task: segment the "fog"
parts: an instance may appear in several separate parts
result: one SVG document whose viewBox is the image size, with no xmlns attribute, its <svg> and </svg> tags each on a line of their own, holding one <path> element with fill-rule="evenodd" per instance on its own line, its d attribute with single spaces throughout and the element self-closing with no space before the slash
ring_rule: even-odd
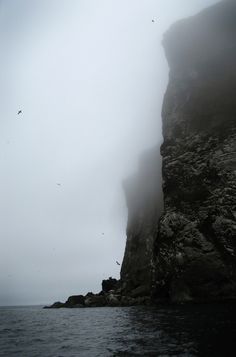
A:
<svg viewBox="0 0 236 357">
<path fill-rule="evenodd" d="M 102 279 L 112 276 L 118 278 L 120 269 L 116 262 L 122 262 L 126 238 L 127 211 L 121 181 L 136 171 L 139 158 L 142 152 L 160 143 L 162 139 L 161 128 L 161 106 L 168 79 L 168 69 L 161 43 L 163 33 L 176 20 L 195 14 L 202 8 L 217 2 L 212 0 L 23 0 L 0 0 L 0 86 L 1 108 L 0 131 L 0 237 L 1 241 L 0 260 L 0 305 L 27 304 L 44 304 L 66 299 L 69 295 L 99 290 Z"/>
</svg>

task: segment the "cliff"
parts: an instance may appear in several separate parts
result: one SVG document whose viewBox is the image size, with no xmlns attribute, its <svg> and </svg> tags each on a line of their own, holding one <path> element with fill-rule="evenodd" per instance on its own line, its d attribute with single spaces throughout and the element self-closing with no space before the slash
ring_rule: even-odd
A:
<svg viewBox="0 0 236 357">
<path fill-rule="evenodd" d="M 102 291 L 97 294 L 89 293 L 85 296 L 72 296 L 64 303 L 57 302 L 50 307 L 63 307 L 122 306 L 140 304 L 148 304 L 161 301 L 182 302 L 192 301 L 201 302 L 218 301 L 236 298 L 236 41 L 236 2 L 232 0 L 225 0 L 193 17 L 179 22 L 171 27 L 164 37 L 163 43 L 170 70 L 168 87 L 165 95 L 162 114 L 163 122 L 163 143 L 161 147 L 162 163 L 162 188 L 160 176 L 160 153 L 157 147 L 141 156 L 138 173 L 124 182 L 128 211 L 127 240 L 121 271 L 121 281 L 110 278 L 102 282 Z M 162 190 L 164 197 L 164 212 L 162 208 Z"/>
<path fill-rule="evenodd" d="M 158 221 L 163 209 L 163 202 L 161 182 L 161 171 L 159 146 L 144 153 L 140 159 L 138 173 L 124 182 L 124 189 L 126 196 L 128 211 L 127 238 L 126 247 L 121 270 L 122 293 L 129 293 L 132 297 L 143 296 L 150 296 L 150 292 L 153 278 L 155 256 L 154 255 L 154 243 L 157 232 Z"/>
<path fill-rule="evenodd" d="M 236 89 L 236 48 L 235 44 L 236 32 L 236 3 L 232 1 L 223 1 L 194 17 L 176 24 L 164 36 L 164 46 L 170 69 L 169 83 L 163 106 L 163 132 L 164 142 L 161 148 L 163 160 L 163 185 L 165 210 L 159 224 L 159 230 L 155 245 L 156 267 L 155 284 L 155 294 L 159 297 L 169 298 L 173 301 L 198 300 L 203 301 L 233 298 L 236 294 L 236 195 L 236 103 L 235 99 Z"/>
<path fill-rule="evenodd" d="M 236 1 L 223 1 L 193 17 L 174 24 L 165 35 L 163 43 L 170 69 L 169 82 L 163 105 L 163 135 L 164 141 L 161 147 L 163 179 L 164 211 L 158 224 L 157 200 L 158 192 L 151 197 L 147 195 L 136 204 L 129 196 L 141 191 L 135 189 L 136 184 L 126 185 L 126 193 L 129 210 L 129 219 L 127 233 L 127 244 L 121 272 L 121 282 L 132 295 L 132 290 L 149 292 L 155 298 L 177 302 L 188 301 L 206 301 L 227 299 L 236 297 L 236 164 L 236 47 L 235 43 L 236 33 Z M 152 161 L 153 166 L 158 162 Z"/>
</svg>

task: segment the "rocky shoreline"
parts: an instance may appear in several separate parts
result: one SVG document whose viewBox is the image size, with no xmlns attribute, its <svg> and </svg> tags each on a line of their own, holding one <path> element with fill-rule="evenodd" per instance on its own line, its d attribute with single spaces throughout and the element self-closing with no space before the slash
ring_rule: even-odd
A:
<svg viewBox="0 0 236 357">
<path fill-rule="evenodd" d="M 222 298 L 200 299 L 202 298 L 174 301 L 168 300 L 166 299 L 156 298 L 153 296 L 148 295 L 144 295 L 144 287 L 141 292 L 140 287 L 135 289 L 127 294 L 128 293 L 122 290 L 121 285 L 121 281 L 110 277 L 109 279 L 102 281 L 102 289 L 99 293 L 95 293 L 89 292 L 85 295 L 73 295 L 68 298 L 64 303 L 59 301 L 52 304 L 48 306 L 44 306 L 44 309 L 74 308 L 82 308 L 105 307 L 119 307 L 142 306 L 157 306 L 180 304 L 195 304 L 218 303 L 224 303 L 228 302 L 232 303 L 236 303 L 236 296 L 229 296 L 226 298 Z"/>
<path fill-rule="evenodd" d="M 102 281 L 102 288 L 101 292 L 97 293 L 88 292 L 86 295 L 74 295 L 69 297 L 65 303 L 58 301 L 49 306 L 44 306 L 44 309 L 72 308 L 79 308 L 100 307 L 111 306 L 109 307 L 125 306 L 146 305 L 150 305 L 152 304 L 150 296 L 140 296 L 140 292 L 135 290 L 129 295 L 125 295 L 120 286 L 120 280 L 115 279 L 111 278 Z"/>
</svg>

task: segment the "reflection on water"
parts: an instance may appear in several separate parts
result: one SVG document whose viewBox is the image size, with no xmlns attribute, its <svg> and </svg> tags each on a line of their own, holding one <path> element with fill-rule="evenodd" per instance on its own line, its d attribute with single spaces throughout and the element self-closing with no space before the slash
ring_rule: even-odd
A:
<svg viewBox="0 0 236 357">
<path fill-rule="evenodd" d="M 155 308 L 132 308 L 126 311 L 127 328 L 126 333 L 122 332 L 116 337 L 115 342 L 119 345 L 118 349 L 114 351 L 114 356 L 131 355 L 162 356 L 236 356 L 236 305 L 221 305 L 195 305 Z"/>
<path fill-rule="evenodd" d="M 186 306 L 180 306 L 160 308 L 151 308 L 147 309 L 143 308 L 137 309 L 133 308 L 128 311 L 129 324 L 133 327 L 133 333 L 130 339 L 129 352 L 151 356 L 172 356 L 176 355 L 180 356 L 236 356 L 236 305 L 188 305 Z M 119 355 L 119 350 L 115 355 Z"/>
<path fill-rule="evenodd" d="M 236 303 L 208 305 L 167 306 L 152 308 L 142 307 L 120 308 L 63 309 L 57 310 L 44 310 L 40 307 L 8 308 L 0 308 L 0 356 L 40 357 L 111 356 L 224 356 L 236 356 Z"/>
</svg>

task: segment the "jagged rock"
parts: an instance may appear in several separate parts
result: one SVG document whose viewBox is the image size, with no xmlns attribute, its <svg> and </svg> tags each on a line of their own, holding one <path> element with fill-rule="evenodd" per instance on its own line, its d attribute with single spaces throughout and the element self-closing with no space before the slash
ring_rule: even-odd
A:
<svg viewBox="0 0 236 357">
<path fill-rule="evenodd" d="M 105 296 L 103 295 L 93 294 L 95 295 L 90 296 L 85 298 L 85 306 L 88 307 L 102 307 L 107 305 L 107 301 Z"/>
<path fill-rule="evenodd" d="M 118 295 L 113 294 L 115 293 L 110 293 L 109 295 L 108 293 L 107 300 L 108 306 L 119 306 L 120 304 L 120 296 Z"/>
<path fill-rule="evenodd" d="M 164 142 L 161 148 L 163 160 L 163 185 L 165 210 L 160 220 L 158 234 L 155 244 L 156 269 L 154 281 L 154 295 L 176 302 L 195 300 L 200 301 L 218 300 L 236 297 L 236 222 L 235 218 L 236 196 L 236 53 L 235 41 L 236 31 L 236 1 L 228 0 L 217 4 L 194 17 L 177 23 L 168 31 L 164 38 L 164 45 L 170 68 L 169 85 L 164 99 L 163 110 L 163 128 Z"/>
<path fill-rule="evenodd" d="M 133 298 L 137 298 L 141 297 L 146 296 L 147 292 L 149 293 L 150 292 L 149 290 L 149 286 L 145 285 L 141 285 L 131 291 L 130 292 L 130 296 Z"/>
<path fill-rule="evenodd" d="M 127 296 L 122 296 L 121 299 L 121 306 L 134 306 L 136 301 L 135 298 L 134 298 Z"/>
<path fill-rule="evenodd" d="M 65 307 L 83 307 L 85 303 L 85 297 L 82 295 L 73 295 L 72 297 L 71 295 L 65 303 Z"/>
<path fill-rule="evenodd" d="M 118 280 L 111 277 L 108 278 L 110 279 L 103 280 L 102 283 L 102 291 L 105 292 L 110 292 L 108 291 L 113 290 L 117 288 L 118 284 Z"/>
<path fill-rule="evenodd" d="M 85 298 L 89 297 L 93 297 L 95 294 L 92 292 L 88 292 L 85 296 Z"/>
</svg>

